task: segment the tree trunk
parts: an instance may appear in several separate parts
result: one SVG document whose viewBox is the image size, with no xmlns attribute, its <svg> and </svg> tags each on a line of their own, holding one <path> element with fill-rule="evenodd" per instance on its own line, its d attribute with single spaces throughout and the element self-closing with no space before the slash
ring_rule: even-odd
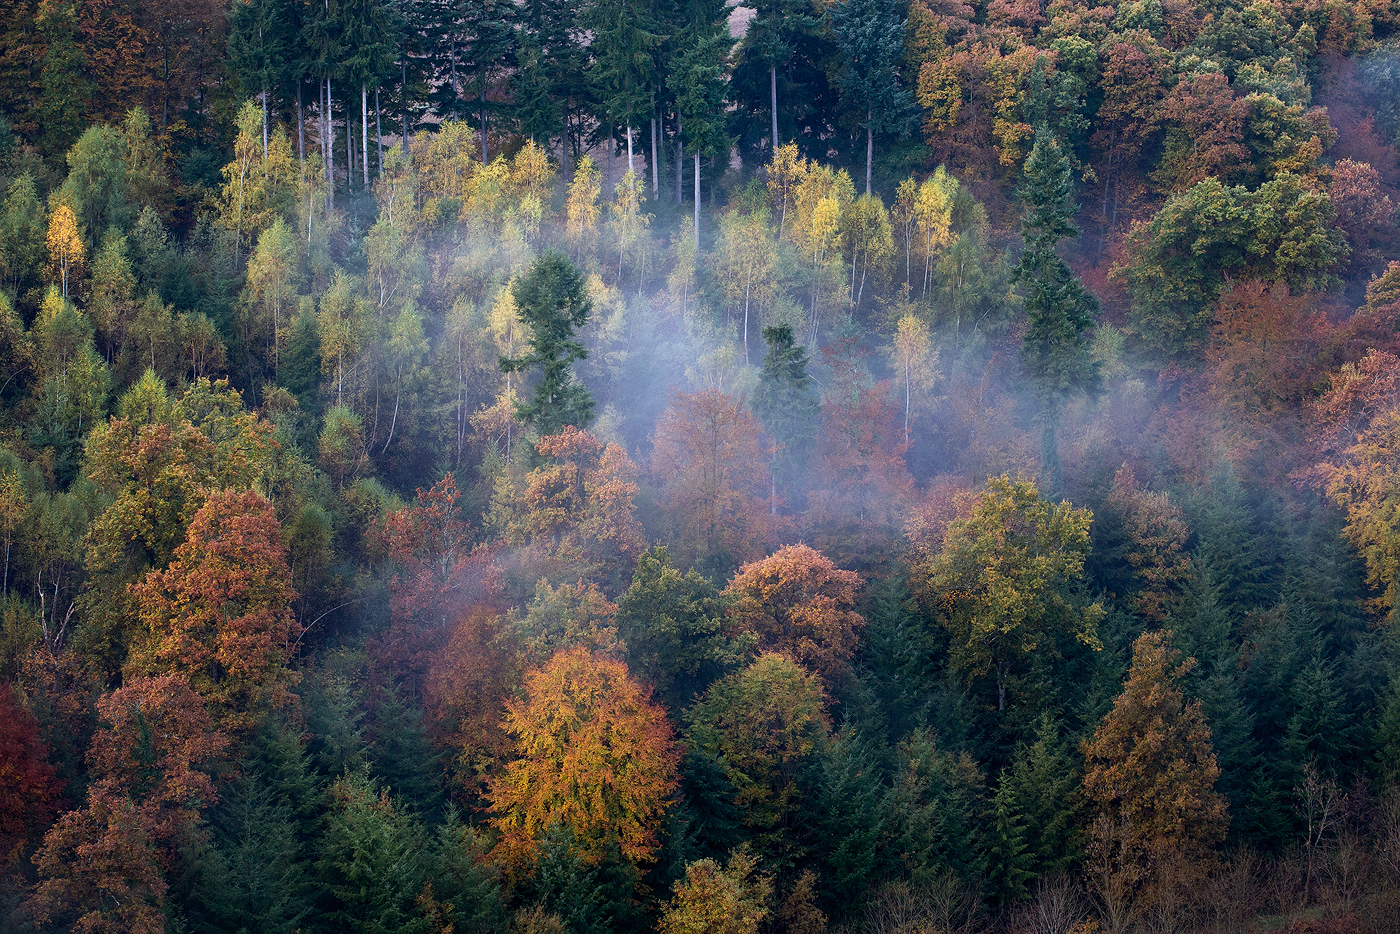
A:
<svg viewBox="0 0 1400 934">
<path fill-rule="evenodd" d="M 384 155 L 382 125 L 382 110 L 380 104 L 379 89 L 376 87 L 375 103 L 376 129 L 378 166 L 378 177 L 382 179 Z"/>
<path fill-rule="evenodd" d="M 352 99 L 347 99 L 346 121 L 347 127 L 346 142 L 347 164 L 347 198 L 352 193 L 355 162 L 353 144 L 354 144 L 353 121 L 351 106 Z"/>
<path fill-rule="evenodd" d="M 263 158 L 265 164 L 268 157 L 268 118 L 267 91 L 265 86 L 261 94 L 262 100 L 262 136 Z"/>
<path fill-rule="evenodd" d="M 297 82 L 297 104 L 298 126 L 298 156 L 299 162 L 304 163 L 305 157 L 305 141 L 303 107 L 303 89 L 300 77 Z"/>
<path fill-rule="evenodd" d="M 634 168 L 632 137 L 632 128 L 629 120 L 626 130 L 628 161 L 628 173 L 634 173 Z"/>
<path fill-rule="evenodd" d="M 327 189 L 327 211 L 333 210 L 334 202 L 334 175 L 333 152 L 333 125 L 331 108 L 332 80 L 327 75 L 325 84 L 326 102 L 324 113 L 325 133 L 323 137 L 325 168 L 325 177 Z"/>
<path fill-rule="evenodd" d="M 366 192 L 369 187 L 368 142 L 368 97 L 366 84 L 362 81 L 362 92 L 361 96 L 362 110 L 362 118 L 361 125 L 362 133 L 361 146 L 362 180 Z"/>
<path fill-rule="evenodd" d="M 873 154 L 873 108 L 868 108 L 867 133 L 867 157 L 865 193 L 868 197 L 871 193 L 871 185 Z"/>
<path fill-rule="evenodd" d="M 684 163 L 682 135 L 682 122 L 678 113 L 677 115 L 676 169 L 676 202 L 679 206 L 683 201 L 683 187 Z"/>
<path fill-rule="evenodd" d="M 657 147 L 658 143 L 657 122 L 655 115 L 655 92 L 653 91 L 651 97 L 653 112 L 650 122 L 651 138 L 651 166 L 653 197 L 654 202 L 659 200 L 659 183 Z"/>
<path fill-rule="evenodd" d="M 700 218 L 701 190 L 700 171 L 700 155 L 697 151 L 694 155 L 694 232 L 697 252 L 699 248 Z"/>
<path fill-rule="evenodd" d="M 407 91 L 406 56 L 401 58 L 401 109 L 402 151 L 406 157 L 409 153 L 407 112 L 408 108 Z"/>
<path fill-rule="evenodd" d="M 780 144 L 778 121 L 778 104 L 776 80 L 776 64 L 770 66 L 770 84 L 772 131 L 772 148 L 775 152 Z"/>
</svg>

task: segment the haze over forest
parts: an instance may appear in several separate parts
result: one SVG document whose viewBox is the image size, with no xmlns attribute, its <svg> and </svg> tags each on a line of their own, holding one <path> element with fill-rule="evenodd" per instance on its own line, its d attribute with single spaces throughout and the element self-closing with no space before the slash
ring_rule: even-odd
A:
<svg viewBox="0 0 1400 934">
<path fill-rule="evenodd" d="M 1400 895 L 1400 0 L 761 0 L 737 8 L 712 0 L 6 0 L 0 17 L 0 931 L 100 934 L 1076 934 L 1395 931 Z"/>
</svg>

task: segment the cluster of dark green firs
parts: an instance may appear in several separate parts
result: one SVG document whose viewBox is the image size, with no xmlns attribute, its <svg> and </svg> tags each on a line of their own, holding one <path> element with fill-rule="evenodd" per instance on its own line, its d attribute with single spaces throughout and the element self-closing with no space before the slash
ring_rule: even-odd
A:
<svg viewBox="0 0 1400 934">
<path fill-rule="evenodd" d="M 1400 913 L 1400 58 L 1400 4 L 1125 0 L 1117 5 L 777 0 L 747 6 L 425 0 L 15 1 L 0 12 L 0 931 L 589 934 L 1390 931 Z"/>
</svg>

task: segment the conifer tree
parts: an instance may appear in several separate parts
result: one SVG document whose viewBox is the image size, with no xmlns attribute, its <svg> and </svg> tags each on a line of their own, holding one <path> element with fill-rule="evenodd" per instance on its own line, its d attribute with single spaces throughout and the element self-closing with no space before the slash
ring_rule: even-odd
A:
<svg viewBox="0 0 1400 934">
<path fill-rule="evenodd" d="M 763 336 L 768 346 L 753 403 L 755 412 L 763 422 L 776 445 L 773 456 L 770 510 L 776 515 L 778 490 L 781 482 L 785 496 L 790 496 L 789 488 L 816 442 L 816 420 L 819 404 L 812 389 L 812 379 L 806 370 L 808 356 L 805 348 L 796 344 L 790 325 L 764 327 Z"/>
<path fill-rule="evenodd" d="M 872 193 L 872 172 L 875 132 L 907 131 L 913 111 L 913 99 L 899 81 L 898 66 L 903 55 L 905 25 L 894 0 L 845 0 L 829 8 L 827 15 L 838 46 L 845 60 L 839 83 L 845 103 L 857 112 L 864 111 L 864 117 L 856 121 L 866 132 L 866 196 Z"/>
<path fill-rule="evenodd" d="M 517 418 L 537 428 L 544 435 L 554 435 L 569 426 L 586 427 L 591 420 L 594 403 L 590 393 L 573 375 L 572 364 L 587 357 L 588 351 L 574 335 L 585 324 L 591 312 L 591 303 L 587 297 L 582 275 L 569 259 L 558 251 L 549 250 L 542 254 L 514 286 L 513 295 L 522 323 L 528 327 L 530 352 L 520 357 L 499 359 L 504 372 L 517 372 L 539 367 L 540 377 L 529 400 L 517 404 Z"/>
<path fill-rule="evenodd" d="M 1082 286 L 1056 250 L 1061 239 L 1079 234 L 1071 221 L 1074 211 L 1069 160 L 1050 131 L 1041 126 L 1025 168 L 1025 180 L 1019 191 L 1028 211 L 1021 222 L 1024 247 L 1015 277 L 1024 290 L 1027 327 L 1022 346 L 1022 359 L 1039 395 L 1043 411 L 1042 460 L 1053 492 L 1060 486 L 1055 430 L 1060 402 L 1075 392 L 1096 388 L 1099 378 L 1097 361 L 1090 355 L 1086 334 L 1098 309 L 1097 301 Z"/>
<path fill-rule="evenodd" d="M 1181 660 L 1181 654 L 1172 647 L 1170 629 L 1144 633 L 1134 644 L 1132 665 L 1123 691 L 1084 748 L 1087 764 L 1083 785 L 1086 796 L 1098 810 L 1105 833 L 1096 836 L 1090 847 L 1113 847 L 1121 869 L 1135 878 L 1169 856 L 1199 861 L 1223 838 L 1226 825 L 1226 801 L 1215 788 L 1220 772 L 1200 702 L 1187 703 L 1178 682 L 1194 667 L 1195 659 Z"/>
</svg>

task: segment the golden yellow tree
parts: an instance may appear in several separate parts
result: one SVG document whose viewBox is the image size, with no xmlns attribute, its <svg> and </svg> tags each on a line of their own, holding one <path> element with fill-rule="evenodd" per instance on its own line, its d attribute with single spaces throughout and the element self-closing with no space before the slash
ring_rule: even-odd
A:
<svg viewBox="0 0 1400 934">
<path fill-rule="evenodd" d="M 891 360 L 904 387 L 904 440 L 908 443 L 912 400 L 915 389 L 926 390 L 934 385 L 938 378 L 938 352 L 932 345 L 929 328 L 926 322 L 912 312 L 907 312 L 899 319 L 891 351 Z"/>
<path fill-rule="evenodd" d="M 574 180 L 569 185 L 566 201 L 566 231 L 569 237 L 575 239 L 591 234 L 595 231 L 599 215 L 598 197 L 601 191 L 601 183 L 598 171 L 590 157 L 583 156 L 576 167 Z"/>
<path fill-rule="evenodd" d="M 1122 911 L 1158 896 L 1158 887 L 1189 879 L 1226 835 L 1226 800 L 1215 788 L 1220 773 L 1200 701 L 1187 703 L 1178 682 L 1196 665 L 1172 647 L 1170 629 L 1144 633 L 1134 642 L 1132 662 L 1125 688 L 1083 749 L 1086 759 L 1083 791 L 1097 811 L 1089 843 L 1091 876 L 1103 895 L 1119 896 Z"/>
<path fill-rule="evenodd" d="M 713 859 L 702 859 L 687 864 L 684 878 L 674 883 L 672 899 L 665 906 L 659 928 L 660 934 L 756 934 L 760 924 L 770 915 L 769 904 L 773 891 L 772 880 L 766 875 L 757 873 L 758 861 L 744 845 L 732 852 L 727 866 L 722 867 Z"/>
<path fill-rule="evenodd" d="M 583 860 L 596 863 L 615 846 L 624 859 L 635 863 L 649 861 L 658 845 L 658 831 L 677 781 L 678 755 L 665 711 L 650 700 L 648 691 L 632 680 L 624 663 L 579 646 L 559 652 L 542 668 L 526 676 L 524 700 L 508 700 L 504 729 L 515 738 L 517 757 L 491 785 L 489 796 L 495 815 L 492 821 L 503 836 L 497 850 L 511 862 L 531 858 L 536 837 L 556 825 L 571 830 Z"/>
<path fill-rule="evenodd" d="M 47 281 L 60 285 L 61 295 L 66 299 L 70 294 L 70 288 L 81 275 L 85 259 L 85 252 L 74 212 L 67 204 L 59 204 L 52 213 L 46 237 L 48 253 L 48 263 L 45 270 Z"/>
</svg>

